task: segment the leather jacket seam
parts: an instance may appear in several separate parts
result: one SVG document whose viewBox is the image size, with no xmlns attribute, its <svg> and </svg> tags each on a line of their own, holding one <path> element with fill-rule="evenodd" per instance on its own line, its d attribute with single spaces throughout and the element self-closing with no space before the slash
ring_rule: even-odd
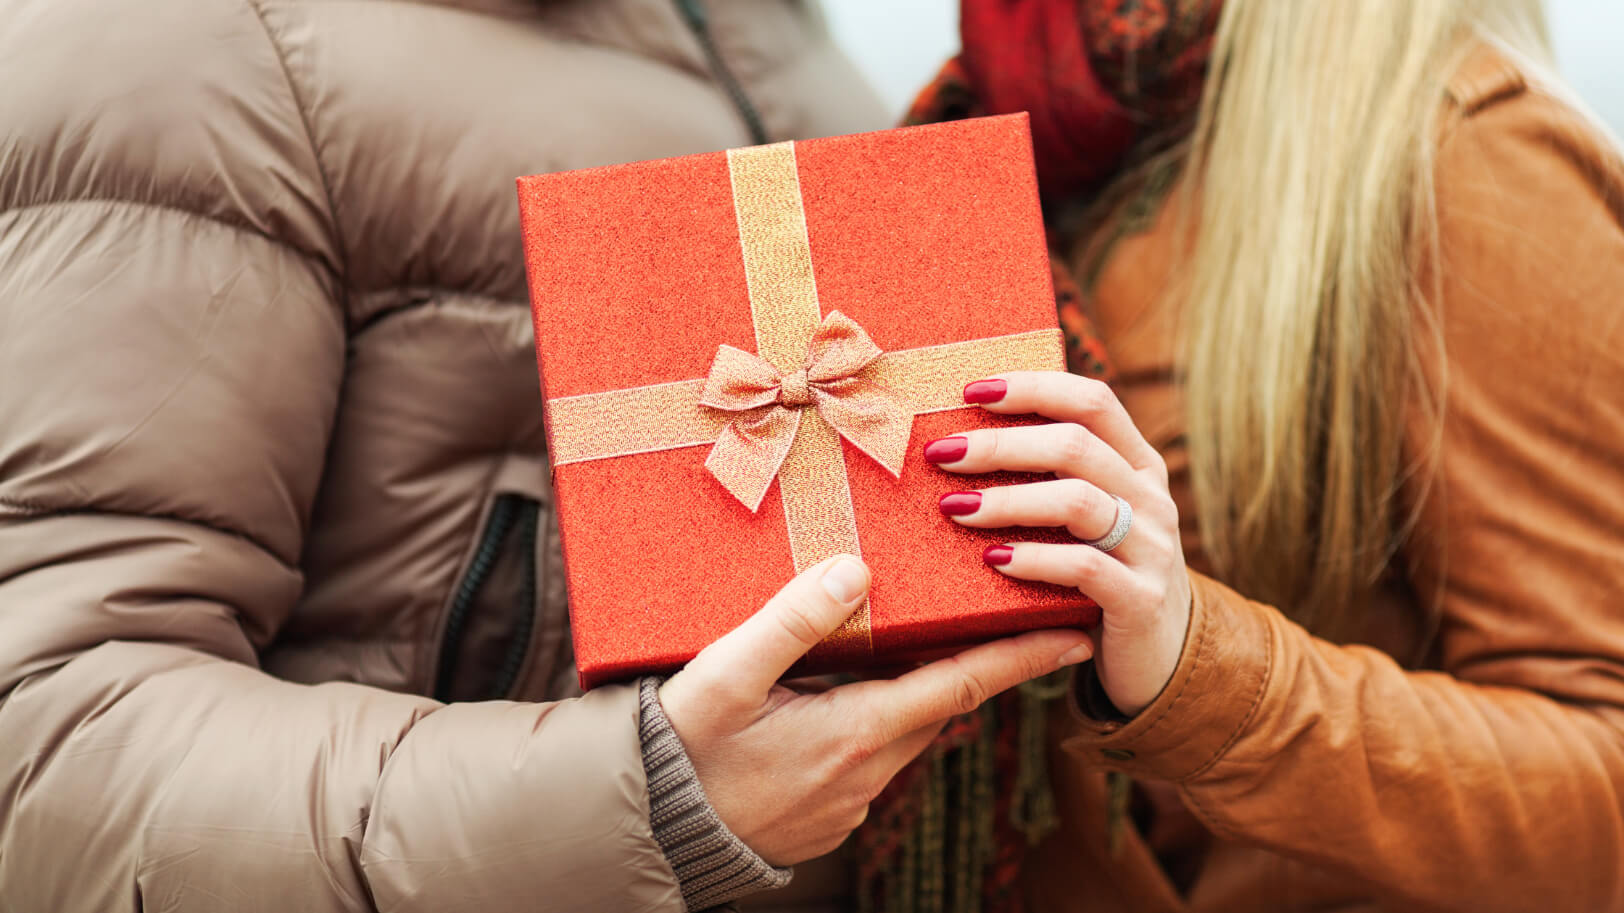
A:
<svg viewBox="0 0 1624 913">
<path fill-rule="evenodd" d="M 1263 671 L 1258 684 L 1251 697 L 1249 706 L 1232 730 L 1208 760 L 1180 779 L 1181 784 L 1186 783 L 1209 770 L 1223 758 L 1257 715 L 1263 703 L 1263 699 L 1272 680 L 1276 654 L 1274 640 L 1267 629 L 1264 633 L 1265 639 L 1265 658 Z"/>
<path fill-rule="evenodd" d="M 1266 649 L 1264 671 L 1248 709 L 1226 739 L 1208 760 L 1190 773 L 1176 780 L 1177 788 L 1187 807 L 1209 832 L 1235 840 L 1239 838 L 1238 832 L 1224 825 L 1202 800 L 1191 784 L 1193 780 L 1213 767 L 1221 760 L 1254 718 L 1262 705 L 1264 695 L 1272 678 L 1276 653 L 1273 638 L 1269 636 Z"/>
<path fill-rule="evenodd" d="M 1520 67 L 1505 59 L 1497 59 L 1492 73 L 1484 74 L 1457 72 L 1446 87 L 1446 95 L 1464 118 L 1469 118 L 1492 106 L 1522 95 L 1528 88 L 1528 80 Z"/>
</svg>

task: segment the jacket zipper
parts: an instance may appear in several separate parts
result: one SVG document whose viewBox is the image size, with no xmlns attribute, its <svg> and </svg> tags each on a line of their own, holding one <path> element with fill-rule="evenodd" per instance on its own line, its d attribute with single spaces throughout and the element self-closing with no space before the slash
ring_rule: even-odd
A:
<svg viewBox="0 0 1624 913">
<path fill-rule="evenodd" d="M 538 595 L 536 550 L 539 516 L 539 504 L 533 500 L 525 499 L 519 522 L 519 545 L 522 563 L 522 579 L 517 606 L 514 631 L 506 652 L 496 684 L 493 689 L 493 698 L 508 697 L 516 683 L 531 641 Z"/>
<path fill-rule="evenodd" d="M 533 625 L 537 586 L 535 549 L 539 504 L 532 499 L 506 493 L 495 499 L 467 570 L 457 587 L 448 613 L 433 694 L 440 701 L 451 701 L 458 660 L 465 636 L 469 614 L 501 557 L 514 528 L 518 526 L 522 582 L 515 610 L 514 634 L 506 652 L 496 686 L 491 689 L 493 698 L 505 696 L 515 683 L 527 650 Z"/>
<path fill-rule="evenodd" d="M 759 145 L 768 143 L 768 137 L 758 111 L 748 97 L 739 81 L 722 58 L 709 27 L 707 14 L 700 0 L 676 0 L 676 4 L 686 23 L 697 39 L 707 59 L 713 75 L 730 97 L 746 126 L 754 144 Z"/>
</svg>

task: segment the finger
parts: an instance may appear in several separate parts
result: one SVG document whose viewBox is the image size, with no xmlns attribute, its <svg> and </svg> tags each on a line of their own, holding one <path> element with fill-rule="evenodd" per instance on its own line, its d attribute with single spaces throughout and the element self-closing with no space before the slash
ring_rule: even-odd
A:
<svg viewBox="0 0 1624 913">
<path fill-rule="evenodd" d="M 1077 588 L 1094 600 L 1108 613 L 1115 607 L 1138 605 L 1144 602 L 1141 578 L 1132 568 L 1115 557 L 1117 551 L 1108 554 L 1088 545 L 1020 542 L 989 548 L 986 553 L 986 563 L 1010 577 L 1055 583 Z"/>
<path fill-rule="evenodd" d="M 758 702 L 765 698 L 778 679 L 809 650 L 835 630 L 860 606 L 868 591 L 870 573 L 860 559 L 847 555 L 832 557 L 804 571 L 782 588 L 760 611 L 703 650 L 683 671 L 720 698 L 729 694 L 742 701 Z"/>
<path fill-rule="evenodd" d="M 1059 422 L 1075 423 L 1088 428 L 1110 447 L 1119 453 L 1136 469 L 1150 468 L 1161 464 L 1160 455 L 1144 438 L 1113 391 L 1104 382 L 1060 371 L 1025 371 L 1007 373 L 966 385 L 965 400 L 1000 414 L 1039 414 Z"/>
<path fill-rule="evenodd" d="M 962 713 L 970 712 L 988 699 L 1017 684 L 1052 672 L 1063 666 L 1081 662 L 1091 650 L 1085 633 L 1074 630 L 1050 630 L 1029 633 L 976 646 L 954 656 L 928 664 L 890 682 L 865 682 L 847 687 L 860 697 L 882 743 L 893 741 L 906 733 Z"/>
<path fill-rule="evenodd" d="M 1133 499 L 1146 485 L 1125 458 L 1080 424 L 1061 423 L 971 430 L 925 444 L 926 460 L 954 473 L 980 473 L 998 471 L 1047 472 L 1067 477 L 1087 479 L 1107 491 Z"/>
<path fill-rule="evenodd" d="M 980 528 L 992 528 L 1016 526 L 1037 527 L 1064 527 L 1074 536 L 1087 540 L 1103 538 L 1115 524 L 1118 507 L 1116 500 L 1092 483 L 1079 479 L 1060 479 L 1040 482 L 949 493 L 940 499 L 939 506 L 943 513 L 962 525 Z"/>
</svg>

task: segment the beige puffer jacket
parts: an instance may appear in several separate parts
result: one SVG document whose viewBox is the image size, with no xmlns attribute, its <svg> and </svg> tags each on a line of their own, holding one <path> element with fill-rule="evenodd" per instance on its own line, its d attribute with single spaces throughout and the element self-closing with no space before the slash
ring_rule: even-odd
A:
<svg viewBox="0 0 1624 913">
<path fill-rule="evenodd" d="M 513 180 L 520 175 L 883 127 L 880 107 L 802 3 L 656 0 L 8 0 L 0 5 L 0 908 L 7 911 L 682 910 L 677 880 L 651 833 L 635 688 L 617 685 L 576 700 L 542 433 Z"/>
</svg>

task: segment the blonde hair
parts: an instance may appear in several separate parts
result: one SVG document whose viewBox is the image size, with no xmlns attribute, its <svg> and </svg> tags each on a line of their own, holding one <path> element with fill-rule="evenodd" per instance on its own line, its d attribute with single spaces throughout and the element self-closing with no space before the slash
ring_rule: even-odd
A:
<svg viewBox="0 0 1624 913">
<path fill-rule="evenodd" d="M 1427 474 L 1430 452 L 1406 446 L 1405 425 L 1418 407 L 1438 425 L 1438 367 L 1425 383 L 1417 349 L 1440 339 L 1425 303 L 1436 297 L 1426 274 L 1437 247 L 1432 169 L 1446 82 L 1474 46 L 1489 41 L 1544 74 L 1550 56 L 1539 0 L 1225 0 L 1197 123 L 1184 151 L 1181 211 L 1191 214 L 1181 307 L 1182 366 L 1192 478 L 1204 543 L 1220 574 L 1248 595 L 1272 602 L 1321 634 L 1345 638 L 1356 632 L 1354 609 L 1383 573 L 1412 518 L 1398 497 L 1405 481 Z"/>
</svg>

